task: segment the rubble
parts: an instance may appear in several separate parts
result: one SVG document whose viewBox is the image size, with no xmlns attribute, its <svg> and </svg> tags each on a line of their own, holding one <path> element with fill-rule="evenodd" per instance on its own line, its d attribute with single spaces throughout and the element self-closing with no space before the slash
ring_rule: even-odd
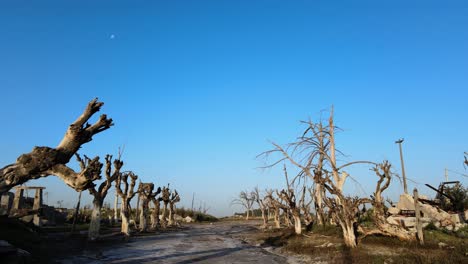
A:
<svg viewBox="0 0 468 264">
<path fill-rule="evenodd" d="M 465 211 L 463 215 L 457 213 L 451 214 L 431 205 L 419 202 L 421 212 L 423 227 L 427 226 L 431 222 L 438 228 L 442 227 L 451 230 L 457 230 L 467 224 L 464 223 L 468 216 L 468 210 Z M 389 208 L 387 212 L 391 215 L 386 219 L 389 224 L 402 226 L 410 230 L 414 229 L 416 221 L 416 218 L 411 216 L 403 216 L 399 215 L 402 210 L 415 210 L 414 201 L 413 197 L 408 194 L 402 194 L 398 203 L 394 206 Z"/>
</svg>

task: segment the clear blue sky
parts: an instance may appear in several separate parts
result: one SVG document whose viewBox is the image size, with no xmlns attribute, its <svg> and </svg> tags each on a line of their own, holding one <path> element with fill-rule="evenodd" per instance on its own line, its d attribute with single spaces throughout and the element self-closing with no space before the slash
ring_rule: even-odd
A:
<svg viewBox="0 0 468 264">
<path fill-rule="evenodd" d="M 143 180 L 163 184 L 169 182 L 182 193 L 182 205 L 190 206 L 192 193 L 196 193 L 197 204 L 203 200 L 215 215 L 231 214 L 236 208 L 230 208 L 229 203 L 240 190 L 255 187 L 282 187 L 283 179 L 279 169 L 263 171 L 256 169 L 264 163 L 255 156 L 271 148 L 268 139 L 282 144 L 292 141 L 301 130 L 300 120 L 320 117 L 320 111 L 334 105 L 337 125 L 346 130 L 338 136 L 339 148 L 348 155 L 344 160 L 363 159 L 377 161 L 388 159 L 399 172 L 400 166 L 396 139 L 403 137 L 407 175 L 418 183 L 438 184 L 443 178 L 444 168 L 466 173 L 462 165 L 463 152 L 468 150 L 468 118 L 466 105 L 468 97 L 468 5 L 463 1 L 377 1 L 335 2 L 331 1 L 81 1 L 1 1 L 0 6 L 0 120 L 2 125 L 0 141 L 0 166 L 7 165 L 36 145 L 56 146 L 69 125 L 94 96 L 106 102 L 102 110 L 115 120 L 115 126 L 97 136 L 79 151 L 90 156 L 117 152 L 118 146 L 125 145 L 125 169 L 134 170 Z M 75 203 L 76 193 L 53 176 L 29 184 L 47 185 L 50 203 L 63 199 L 69 207 Z M 376 178 L 365 168 L 355 168 L 352 175 L 363 184 L 359 188 L 349 181 L 348 192 L 359 195 L 370 194 Z M 410 188 L 419 187 L 428 195 L 434 194 L 423 185 L 409 182 Z M 396 197 L 399 187 L 396 181 L 387 196 Z M 450 173 L 449 178 L 467 182 L 465 177 Z"/>
</svg>

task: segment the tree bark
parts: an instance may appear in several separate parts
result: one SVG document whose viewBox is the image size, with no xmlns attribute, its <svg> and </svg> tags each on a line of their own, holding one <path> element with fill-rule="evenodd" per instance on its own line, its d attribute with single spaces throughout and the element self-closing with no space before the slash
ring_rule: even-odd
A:
<svg viewBox="0 0 468 264">
<path fill-rule="evenodd" d="M 281 226 L 280 221 L 280 217 L 279 213 L 280 209 L 278 208 L 274 208 L 274 218 L 275 226 L 276 228 L 280 228 Z"/>
<path fill-rule="evenodd" d="M 153 203 L 155 208 L 154 209 L 151 215 L 151 228 L 154 230 L 156 230 L 160 224 L 160 220 L 159 216 L 160 212 L 160 202 L 159 198 L 155 198 L 154 200 L 153 198 Z"/>
<path fill-rule="evenodd" d="M 95 198 L 93 200 L 93 209 L 92 211 L 90 224 L 88 234 L 88 240 L 89 240 L 93 241 L 98 239 L 99 235 L 100 228 L 101 212 L 103 202 L 104 201 L 99 199 Z"/>
<path fill-rule="evenodd" d="M 122 221 L 121 232 L 127 236 L 131 235 L 130 234 L 129 224 L 130 216 L 130 200 L 139 192 L 134 192 L 135 182 L 138 177 L 132 172 L 127 172 L 123 173 L 119 173 L 116 181 L 115 182 L 116 191 L 122 199 L 121 204 L 121 215 Z M 125 183 L 124 184 L 124 189 L 122 192 L 121 186 L 121 182 Z M 132 178 L 131 179 L 130 186 L 128 183 L 128 177 Z"/>
<path fill-rule="evenodd" d="M 90 102 L 80 117 L 73 123 L 69 127 L 65 135 L 60 143 L 56 148 L 44 147 L 34 147 L 30 153 L 24 154 L 17 158 L 16 162 L 0 169 L 0 194 L 7 192 L 13 187 L 24 183 L 32 179 L 54 175 L 59 177 L 68 185 L 77 191 L 81 191 L 93 186 L 94 176 L 99 174 L 102 166 L 99 162 L 98 158 L 93 159 L 87 168 L 77 173 L 66 165 L 82 145 L 92 140 L 93 136 L 107 129 L 113 125 L 112 119 L 108 119 L 106 115 L 102 115 L 96 123 L 92 125 L 88 124 L 87 122 L 91 116 L 98 112 L 103 104 L 102 102 L 98 102 L 96 98 Z"/>
<path fill-rule="evenodd" d="M 123 205 L 122 204 L 121 210 L 121 233 L 122 233 L 126 236 L 130 236 L 130 227 L 129 225 L 130 213 L 127 207 Z M 123 204 L 125 203 L 121 203 Z"/>
<path fill-rule="evenodd" d="M 300 215 L 294 214 L 293 215 L 295 229 L 295 233 L 299 235 L 302 233 L 302 227 Z"/>
<path fill-rule="evenodd" d="M 91 217 L 91 222 L 89 227 L 88 236 L 88 240 L 92 241 L 96 240 L 99 236 L 100 225 L 101 215 L 101 210 L 104 200 L 107 195 L 108 191 L 111 187 L 113 182 L 117 180 L 120 175 L 120 170 L 123 165 L 122 161 L 118 159 L 113 160 L 114 170 L 112 173 L 112 156 L 107 154 L 105 158 L 106 162 L 105 172 L 104 172 L 106 180 L 100 184 L 98 190 L 93 186 L 88 189 L 89 193 L 93 196 L 93 209 Z M 89 163 L 89 158 L 85 157 L 84 161 L 77 154 L 77 158 L 82 168 L 86 167 L 86 164 Z"/>
</svg>

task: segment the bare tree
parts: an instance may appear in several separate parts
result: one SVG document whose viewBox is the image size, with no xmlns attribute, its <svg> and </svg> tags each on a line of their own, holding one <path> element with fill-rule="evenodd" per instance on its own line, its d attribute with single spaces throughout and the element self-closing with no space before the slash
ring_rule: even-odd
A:
<svg viewBox="0 0 468 264">
<path fill-rule="evenodd" d="M 112 156 L 107 154 L 105 158 L 106 164 L 104 173 L 106 178 L 99 186 L 97 190 L 94 185 L 88 189 L 89 193 L 93 196 L 93 208 L 91 216 L 91 220 L 89 228 L 88 237 L 89 240 L 96 240 L 99 235 L 101 215 L 101 209 L 103 205 L 104 200 L 107 195 L 108 191 L 111 187 L 113 182 L 117 179 L 120 173 L 120 170 L 123 165 L 122 161 L 116 158 L 113 162 L 114 169 L 112 173 Z M 78 154 L 76 155 L 82 169 L 86 167 L 86 164 L 91 161 L 88 157 L 84 156 L 84 161 Z"/>
<path fill-rule="evenodd" d="M 127 236 L 131 235 L 130 234 L 129 224 L 130 214 L 130 201 L 138 192 L 134 192 L 134 188 L 138 177 L 133 172 L 129 171 L 127 172 L 119 173 L 119 174 L 115 183 L 116 191 L 121 198 L 121 220 L 122 218 L 121 232 Z M 122 181 L 124 185 L 124 189 L 122 192 L 121 185 Z M 128 181 L 129 176 L 131 181 L 129 185 Z"/>
<path fill-rule="evenodd" d="M 274 216 L 275 228 L 280 228 L 281 226 L 280 215 L 280 211 L 281 209 L 286 212 L 288 209 L 289 208 L 278 200 L 280 199 L 276 199 L 273 194 L 273 190 L 268 190 L 266 195 L 265 198 L 268 202 L 268 206 L 273 210 Z M 275 192 L 278 193 L 278 191 Z"/>
<path fill-rule="evenodd" d="M 170 194 L 169 185 L 168 183 L 168 187 L 163 187 L 161 194 L 161 202 L 162 200 L 164 205 L 163 210 L 161 222 L 161 226 L 164 228 L 166 228 L 168 224 L 167 218 L 168 216 L 168 205 L 170 201 Z"/>
<path fill-rule="evenodd" d="M 374 193 L 371 197 L 371 202 L 373 206 L 373 214 L 374 222 L 377 228 L 371 229 L 359 228 L 359 230 L 363 235 L 359 237 L 359 241 L 366 236 L 374 234 L 397 237 L 401 240 L 410 241 L 415 240 L 416 238 L 415 234 L 410 232 L 403 228 L 399 226 L 390 224 L 386 221 L 384 207 L 384 201 L 382 196 L 382 192 L 386 190 L 389 186 L 391 181 L 392 175 L 391 170 L 391 165 L 387 160 L 382 163 L 374 166 L 373 170 L 379 179 L 376 185 L 376 189 Z"/>
<path fill-rule="evenodd" d="M 175 224 L 175 218 L 174 220 L 175 210 L 175 203 L 179 202 L 180 201 L 180 197 L 176 189 L 174 191 L 171 195 L 171 197 L 169 201 L 169 220 L 168 225 L 171 226 Z"/>
<path fill-rule="evenodd" d="M 235 205 L 234 204 L 243 206 L 246 210 L 246 220 L 249 220 L 250 213 L 254 202 L 255 202 L 255 193 L 253 192 L 249 193 L 248 191 L 241 191 L 238 198 L 232 200 L 231 205 Z"/>
<path fill-rule="evenodd" d="M 345 244 L 349 247 L 357 247 L 355 224 L 357 223 L 355 215 L 359 209 L 358 206 L 367 201 L 364 199 L 345 197 L 343 194 L 343 189 L 345 182 L 349 175 L 344 169 L 351 165 L 360 163 L 371 164 L 376 164 L 368 161 L 354 161 L 338 166 L 336 159 L 335 136 L 335 128 L 333 117 L 333 107 L 328 121 L 328 125 L 322 125 L 321 121 L 317 124 L 310 121 L 305 123 L 309 124 L 302 136 L 297 142 L 289 144 L 286 149 L 273 142 L 275 149 L 262 153 L 265 155 L 275 152 L 280 152 L 284 157 L 267 167 L 273 166 L 284 160 L 287 160 L 300 169 L 299 176 L 307 176 L 313 180 L 316 187 L 320 187 L 314 198 L 324 201 L 328 206 L 335 219 L 342 229 Z M 332 195 L 332 197 L 325 197 L 322 187 Z M 318 212 L 318 218 L 322 218 Z M 299 156 L 299 160 L 295 159 Z"/>
<path fill-rule="evenodd" d="M 156 230 L 160 224 L 160 217 L 159 219 L 160 211 L 160 203 L 162 200 L 162 198 L 160 197 L 155 197 L 161 192 L 161 188 L 159 187 L 157 192 L 151 197 L 151 201 L 153 202 L 154 207 L 153 211 L 151 215 L 151 228 L 152 230 Z"/>
<path fill-rule="evenodd" d="M 146 232 L 148 229 L 148 222 L 147 222 L 149 211 L 149 202 L 156 196 L 161 192 L 161 188 L 157 187 L 159 188 L 154 192 L 153 193 L 154 188 L 154 184 L 152 183 L 140 183 L 139 188 L 140 197 L 141 201 L 141 206 L 139 226 L 141 232 Z"/>
<path fill-rule="evenodd" d="M 262 227 L 265 228 L 267 227 L 268 223 L 268 215 L 266 214 L 267 206 L 264 200 L 265 200 L 265 198 L 261 198 L 260 192 L 257 186 L 254 189 L 255 196 L 255 200 L 259 206 L 262 215 L 263 223 Z"/>
<path fill-rule="evenodd" d="M 284 173 L 286 181 L 287 187 L 286 191 L 284 189 L 279 192 L 277 192 L 278 197 L 282 200 L 283 200 L 287 207 L 285 211 L 287 217 L 286 221 L 289 221 L 289 212 L 291 213 L 294 220 L 295 232 L 297 234 L 301 234 L 302 232 L 301 217 L 300 208 L 298 204 L 296 203 L 296 199 L 295 192 L 289 181 L 286 166 L 285 164 L 283 168 L 284 169 Z"/>
<path fill-rule="evenodd" d="M 69 127 L 65 135 L 59 145 L 55 148 L 45 147 L 34 147 L 30 153 L 24 154 L 18 157 L 15 163 L 6 166 L 0 169 L 0 194 L 7 192 L 13 187 L 24 183 L 29 180 L 52 175 L 58 176 L 68 185 L 77 191 L 85 190 L 92 186 L 96 175 L 100 175 L 100 171 L 102 167 L 97 156 L 88 163 L 86 168 L 77 173 L 66 165 L 82 145 L 91 141 L 93 136 L 107 129 L 113 125 L 112 120 L 108 118 L 105 114 L 101 115 L 98 121 L 92 125 L 87 122 L 95 113 L 99 111 L 103 104 L 102 102 L 98 102 L 96 98 L 89 103 L 80 117 L 73 123 Z"/>
<path fill-rule="evenodd" d="M 308 189 L 307 188 L 305 184 L 304 185 L 302 190 L 302 194 L 299 202 L 299 206 L 301 209 L 303 213 L 303 217 L 306 225 L 306 230 L 311 230 L 312 226 L 314 222 L 314 218 L 310 210 L 311 204 L 314 201 L 311 198 L 309 202 L 306 202 L 306 199 L 305 199 L 307 191 L 309 192 L 311 197 L 313 197 L 313 193 L 312 188 Z"/>
</svg>

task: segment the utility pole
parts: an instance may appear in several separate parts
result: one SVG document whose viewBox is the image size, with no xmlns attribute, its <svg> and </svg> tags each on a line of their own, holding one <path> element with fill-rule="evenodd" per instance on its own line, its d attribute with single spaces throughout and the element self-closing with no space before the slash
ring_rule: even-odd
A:
<svg viewBox="0 0 468 264">
<path fill-rule="evenodd" d="M 193 193 L 192 202 L 191 207 L 192 213 L 194 209 L 194 205 L 195 193 Z"/>
<path fill-rule="evenodd" d="M 404 140 L 403 138 L 396 141 L 394 142 L 397 144 L 399 144 L 400 157 L 401 161 L 402 175 L 403 179 L 404 191 L 405 194 L 408 194 L 407 188 L 406 177 L 405 173 L 404 164 L 402 148 L 402 144 Z"/>
</svg>

